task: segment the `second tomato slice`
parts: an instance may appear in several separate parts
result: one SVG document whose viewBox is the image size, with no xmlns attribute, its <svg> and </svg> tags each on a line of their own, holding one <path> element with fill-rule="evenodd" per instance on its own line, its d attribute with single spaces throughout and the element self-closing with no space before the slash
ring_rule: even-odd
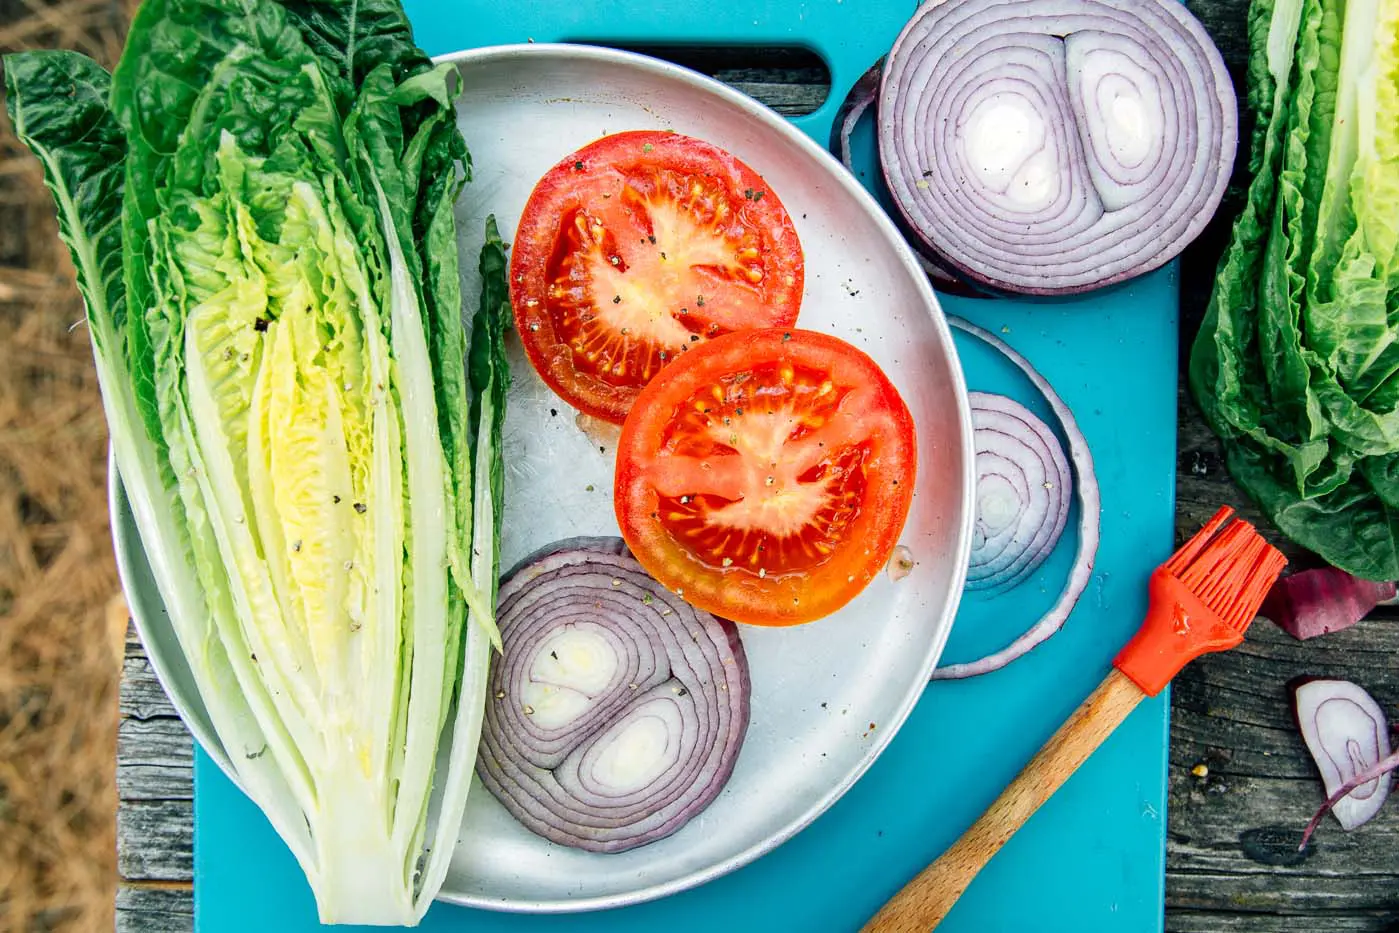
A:
<svg viewBox="0 0 1399 933">
<path fill-rule="evenodd" d="M 733 621 L 764 625 L 793 625 L 825 617 L 848 603 L 876 577 L 896 546 L 910 510 L 916 476 L 916 434 L 911 414 L 893 384 L 868 355 L 831 335 L 801 330 L 765 329 L 736 333 L 711 341 L 666 370 L 641 395 L 625 423 L 618 443 L 614 495 L 619 528 L 635 557 L 649 573 L 692 605 Z"/>
<path fill-rule="evenodd" d="M 698 344 L 730 332 L 759 327 L 790 326 L 797 318 L 805 281 L 801 244 L 787 211 L 759 175 L 733 155 L 705 141 L 667 131 L 631 131 L 605 136 L 561 160 L 538 182 L 525 207 L 512 251 L 510 291 L 518 331 L 528 358 L 545 382 L 568 403 L 592 416 L 621 424 L 638 393 L 665 365 Z"/>
</svg>

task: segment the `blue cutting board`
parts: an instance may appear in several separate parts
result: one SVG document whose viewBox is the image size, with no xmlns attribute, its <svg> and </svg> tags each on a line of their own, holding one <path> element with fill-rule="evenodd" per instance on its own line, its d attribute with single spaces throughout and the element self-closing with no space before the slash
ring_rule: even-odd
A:
<svg viewBox="0 0 1399 933">
<path fill-rule="evenodd" d="M 852 931 L 968 826 L 1096 684 L 1145 611 L 1145 578 L 1173 549 L 1178 285 L 1175 263 L 1124 286 L 1070 301 L 1040 303 L 943 298 L 944 308 L 993 330 L 1031 359 L 1073 408 L 1093 451 L 1102 488 L 1102 542 L 1092 583 L 1062 633 L 1000 673 L 964 682 L 932 683 L 890 747 L 850 792 L 799 836 L 744 869 L 679 895 L 625 909 L 557 916 L 501 914 L 437 903 L 424 922 L 425 931 L 596 933 L 777 930 Z M 1165 808 L 1168 705 L 1165 695 L 1145 702 L 984 870 L 940 928 L 944 933 L 1155 933 L 1163 927 Z M 715 0 L 702 4 L 672 0 L 406 0 L 419 43 L 433 56 L 466 47 L 525 41 L 588 41 L 632 46 L 663 42 L 709 45 L 801 45 L 823 56 L 831 70 L 833 92 L 821 109 L 793 121 L 824 145 L 839 101 L 860 74 L 891 46 L 913 5 L 885 0 Z M 257 809 L 197 750 L 195 762 L 195 920 L 198 933 L 297 933 L 319 928 L 310 891 L 291 856 Z M 1036 576 L 1007 595 L 965 596 L 944 659 L 962 661 L 1000 647 L 1052 604 L 1072 561 L 1076 537 L 1071 531 Z M 1051 418 L 1029 384 L 993 352 L 958 333 L 958 348 L 970 388 L 1010 394 Z M 856 143 L 867 184 L 876 189 L 872 142 L 867 129 Z"/>
</svg>

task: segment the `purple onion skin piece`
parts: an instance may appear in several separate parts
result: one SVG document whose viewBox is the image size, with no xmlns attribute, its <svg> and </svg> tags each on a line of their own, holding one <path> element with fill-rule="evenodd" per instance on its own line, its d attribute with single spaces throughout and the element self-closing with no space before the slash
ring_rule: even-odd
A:
<svg viewBox="0 0 1399 933">
<path fill-rule="evenodd" d="M 1298 640 L 1305 640 L 1345 629 L 1361 621 L 1381 603 L 1394 599 L 1396 592 L 1396 583 L 1363 580 L 1336 568 L 1326 567 L 1302 571 L 1280 578 L 1270 591 L 1259 613 Z"/>
<path fill-rule="evenodd" d="M 1072 295 L 1126 281 L 1166 264 L 1202 231 L 1223 197 L 1237 150 L 1237 101 L 1222 58 L 1201 24 L 1176 0 L 933 0 L 920 6 L 887 57 L 879 100 L 879 151 L 885 178 L 899 213 L 925 254 L 991 293 L 1049 296 Z"/>
<path fill-rule="evenodd" d="M 513 816 L 532 831 L 556 843 L 602 853 L 626 851 L 673 834 L 711 803 L 725 786 L 737 759 L 748 724 L 750 687 L 747 663 L 736 625 L 691 608 L 648 576 L 617 538 L 576 538 L 546 546 L 520 562 L 501 584 L 498 615 L 505 650 L 493 666 L 478 769 L 482 782 Z"/>
<path fill-rule="evenodd" d="M 839 108 L 832 126 L 829 148 L 852 174 L 856 174 L 851 153 L 851 137 L 856 126 L 867 110 L 876 103 L 885 59 L 882 55 L 854 84 Z"/>
</svg>

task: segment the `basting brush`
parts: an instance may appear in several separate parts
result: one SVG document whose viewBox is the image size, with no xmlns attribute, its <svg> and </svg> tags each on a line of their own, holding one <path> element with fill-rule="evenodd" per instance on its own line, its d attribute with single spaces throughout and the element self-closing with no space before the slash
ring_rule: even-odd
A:
<svg viewBox="0 0 1399 933">
<path fill-rule="evenodd" d="M 1240 644 L 1268 592 L 1286 564 L 1285 557 L 1244 520 L 1229 521 L 1234 512 L 1226 506 L 1149 578 L 1149 610 L 1138 632 L 1116 657 L 1113 668 L 1093 693 L 1058 730 L 985 813 L 948 850 L 897 893 L 864 928 L 864 933 L 898 933 L 929 930 L 939 924 L 978 873 L 1014 834 L 1120 724 L 1144 697 L 1157 695 L 1185 664 L 1204 653 L 1228 650 Z"/>
</svg>

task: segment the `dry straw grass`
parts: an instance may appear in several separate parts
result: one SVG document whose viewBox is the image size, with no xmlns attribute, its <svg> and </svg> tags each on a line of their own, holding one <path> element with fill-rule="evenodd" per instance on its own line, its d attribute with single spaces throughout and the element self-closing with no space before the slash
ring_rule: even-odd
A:
<svg viewBox="0 0 1399 933">
<path fill-rule="evenodd" d="M 56 235 L 53 209 L 37 167 L 6 124 L 0 132 L 0 930 L 20 932 L 52 930 L 112 930 L 116 872 L 115 825 L 115 751 L 119 665 L 106 619 L 107 605 L 118 588 L 106 516 L 106 431 L 85 328 L 71 264 Z M 113 0 L 0 0 L 0 53 L 29 48 L 70 48 L 82 51 L 110 66 L 120 51 L 127 11 Z"/>
</svg>

